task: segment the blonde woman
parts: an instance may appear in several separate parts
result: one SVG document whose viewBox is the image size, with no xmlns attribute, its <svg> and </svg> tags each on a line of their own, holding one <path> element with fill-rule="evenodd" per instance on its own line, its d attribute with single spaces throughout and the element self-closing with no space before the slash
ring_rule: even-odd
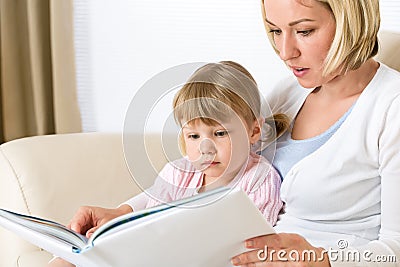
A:
<svg viewBox="0 0 400 267">
<path fill-rule="evenodd" d="M 373 59 L 379 48 L 377 36 L 380 22 L 379 0 L 262 0 L 263 17 L 269 38 L 278 55 L 293 74 L 296 80 L 288 80 L 276 87 L 268 98 L 274 112 L 283 112 L 291 118 L 290 129 L 278 139 L 274 165 L 283 176 L 281 196 L 286 205 L 275 229 L 280 233 L 247 240 L 246 246 L 254 250 L 235 257 L 231 260 L 235 265 L 252 266 L 399 266 L 400 254 L 400 214 L 398 209 L 400 181 L 400 121 L 398 117 L 400 110 L 400 73 Z M 263 154 L 269 154 L 268 148 Z"/>
</svg>

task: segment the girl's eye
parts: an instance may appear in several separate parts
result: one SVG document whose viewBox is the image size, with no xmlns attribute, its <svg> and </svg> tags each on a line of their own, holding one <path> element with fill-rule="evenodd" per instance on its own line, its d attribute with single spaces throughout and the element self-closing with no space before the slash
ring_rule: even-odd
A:
<svg viewBox="0 0 400 267">
<path fill-rule="evenodd" d="M 313 31 L 314 30 L 304 30 L 300 31 L 297 31 L 297 33 L 303 36 L 307 36 L 311 34 Z"/>
<path fill-rule="evenodd" d="M 188 134 L 187 138 L 188 136 L 188 139 L 198 139 L 200 136 L 197 134 Z"/>
<path fill-rule="evenodd" d="M 216 131 L 215 134 L 216 137 L 223 137 L 228 135 L 228 131 L 224 130 L 219 130 L 221 131 Z"/>
</svg>

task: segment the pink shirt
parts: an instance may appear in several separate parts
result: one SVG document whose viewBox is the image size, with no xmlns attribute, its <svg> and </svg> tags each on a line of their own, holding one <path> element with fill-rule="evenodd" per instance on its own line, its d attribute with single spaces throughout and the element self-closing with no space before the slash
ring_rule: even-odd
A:
<svg viewBox="0 0 400 267">
<path fill-rule="evenodd" d="M 186 158 L 182 158 L 165 165 L 156 179 L 154 185 L 145 191 L 124 203 L 130 205 L 133 210 L 139 210 L 191 196 L 197 194 L 203 183 L 203 173 L 196 170 L 190 162 Z M 251 153 L 245 166 L 241 169 L 237 175 L 227 186 L 241 188 L 248 196 L 269 222 L 275 225 L 279 213 L 282 207 L 282 202 L 279 195 L 281 179 L 277 172 L 265 158 L 254 153 Z"/>
</svg>

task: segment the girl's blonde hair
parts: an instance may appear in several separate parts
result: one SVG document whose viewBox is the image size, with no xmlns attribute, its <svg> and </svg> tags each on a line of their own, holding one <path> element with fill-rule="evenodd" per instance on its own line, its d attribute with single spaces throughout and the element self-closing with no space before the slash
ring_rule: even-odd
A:
<svg viewBox="0 0 400 267">
<path fill-rule="evenodd" d="M 178 91 L 173 100 L 174 118 L 178 125 L 182 126 L 187 123 L 191 123 L 197 119 L 208 125 L 214 125 L 221 122 L 225 122 L 229 115 L 238 115 L 243 118 L 249 128 L 261 116 L 261 99 L 257 84 L 251 74 L 241 65 L 232 61 L 222 61 L 218 63 L 211 63 L 207 64 L 195 71 L 184 86 Z M 282 114 L 279 114 L 266 119 L 267 124 L 277 130 L 268 136 L 280 136 L 289 126 L 288 117 Z"/>
<path fill-rule="evenodd" d="M 377 54 L 379 48 L 377 36 L 380 26 L 380 19 L 379 0 L 312 0 L 322 4 L 332 13 L 335 19 L 336 27 L 336 32 L 332 44 L 325 60 L 325 66 L 323 71 L 323 75 L 327 75 L 339 69 L 343 73 L 359 68 L 365 62 Z M 273 35 L 269 26 L 266 22 L 266 18 L 264 0 L 261 0 L 262 14 L 265 27 L 267 31 L 268 37 L 276 52 L 279 53 L 275 45 Z M 304 0 L 296 0 L 301 2 L 305 5 Z"/>
</svg>

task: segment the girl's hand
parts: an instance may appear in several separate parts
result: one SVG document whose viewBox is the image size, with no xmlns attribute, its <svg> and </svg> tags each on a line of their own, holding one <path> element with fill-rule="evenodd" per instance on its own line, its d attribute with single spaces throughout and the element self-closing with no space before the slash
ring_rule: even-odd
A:
<svg viewBox="0 0 400 267">
<path fill-rule="evenodd" d="M 326 251 L 322 248 L 314 247 L 301 236 L 296 234 L 280 233 L 261 236 L 246 240 L 245 244 L 246 248 L 254 250 L 243 253 L 232 258 L 232 264 L 236 266 L 249 266 L 253 267 L 264 266 L 285 266 L 308 267 L 330 267 L 329 259 Z"/>
<path fill-rule="evenodd" d="M 61 258 L 57 257 L 55 257 L 48 263 L 47 267 L 74 267 L 76 266 L 66 261 Z"/>
<path fill-rule="evenodd" d="M 132 208 L 127 205 L 121 205 L 120 207 L 113 209 L 109 209 L 98 207 L 86 206 L 80 207 L 70 222 L 68 227 L 75 231 L 79 233 L 84 234 L 88 237 L 97 229 L 102 225 L 111 220 L 122 215 L 132 212 Z"/>
</svg>

